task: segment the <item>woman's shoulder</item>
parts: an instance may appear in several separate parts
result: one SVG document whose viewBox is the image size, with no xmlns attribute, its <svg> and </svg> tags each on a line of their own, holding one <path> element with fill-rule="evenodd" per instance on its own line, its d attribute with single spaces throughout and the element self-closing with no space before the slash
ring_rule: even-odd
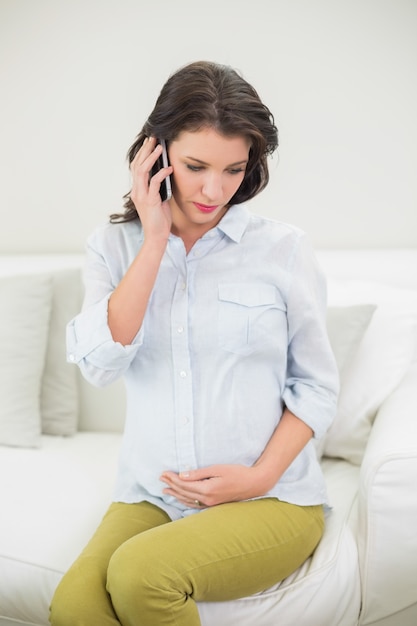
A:
<svg viewBox="0 0 417 626">
<path fill-rule="evenodd" d="M 308 233 L 299 226 L 286 222 L 256 214 L 251 214 L 245 235 L 247 244 L 249 248 L 257 250 L 262 249 L 265 253 L 270 254 L 270 258 L 274 258 L 278 260 L 280 264 L 284 265 L 292 272 L 295 266 L 304 263 L 311 264 L 315 255 L 313 245 Z"/>
<path fill-rule="evenodd" d="M 132 220 L 128 222 L 112 222 L 108 221 L 97 226 L 91 233 L 88 238 L 87 243 L 96 247 L 107 247 L 108 245 L 113 246 L 118 242 L 122 243 L 132 239 L 140 240 L 142 236 L 142 228 L 139 220 Z"/>
<path fill-rule="evenodd" d="M 258 234 L 260 233 L 267 238 L 276 239 L 289 238 L 295 241 L 305 237 L 306 235 L 305 231 L 301 228 L 293 224 L 268 217 L 255 214 L 251 214 L 249 221 L 249 230 Z"/>
</svg>

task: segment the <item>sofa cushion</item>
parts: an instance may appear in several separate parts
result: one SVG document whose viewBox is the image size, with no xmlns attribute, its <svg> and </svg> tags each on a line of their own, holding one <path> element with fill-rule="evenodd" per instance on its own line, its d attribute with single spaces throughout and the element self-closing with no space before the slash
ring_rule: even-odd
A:
<svg viewBox="0 0 417 626">
<path fill-rule="evenodd" d="M 0 399 L 0 444 L 6 445 L 31 447 L 40 445 L 41 422 L 39 400 L 45 359 L 51 304 L 51 279 L 47 274 L 0 277 Z"/>
<path fill-rule="evenodd" d="M 11 277 L 29 282 L 38 280 L 40 275 L 48 278 L 51 283 L 48 305 L 50 309 L 50 315 L 47 339 L 44 370 L 41 383 L 40 395 L 37 401 L 40 405 L 36 411 L 41 420 L 41 430 L 44 434 L 71 435 L 77 431 L 80 416 L 79 375 L 75 368 L 66 362 L 65 343 L 65 331 L 68 321 L 79 312 L 82 298 L 81 265 L 83 256 L 79 255 L 47 255 L 11 256 L 0 256 L 0 279 Z"/>
<path fill-rule="evenodd" d="M 361 305 L 328 307 L 327 314 L 327 329 L 330 341 L 339 371 L 341 375 L 346 366 L 356 353 L 366 330 L 376 309 L 376 305 Z"/>
<path fill-rule="evenodd" d="M 57 270 L 51 274 L 52 284 L 52 293 L 51 314 L 45 363 L 45 369 L 43 375 L 40 402 L 42 432 L 46 434 L 59 435 L 72 435 L 77 431 L 79 410 L 78 401 L 77 372 L 73 365 L 66 363 L 66 325 L 79 311 L 81 303 L 81 278 L 79 269 Z"/>
<path fill-rule="evenodd" d="M 326 456 L 343 458 L 357 464 L 361 463 L 374 418 L 379 407 L 398 385 L 407 371 L 416 352 L 417 314 L 417 291 L 400 289 L 379 283 L 360 281 L 339 280 L 329 282 L 329 301 L 332 306 L 336 305 L 372 303 L 377 307 L 356 352 L 345 366 L 341 374 L 341 386 L 336 417 L 324 439 L 323 451 Z"/>
<path fill-rule="evenodd" d="M 42 450 L 5 449 L 5 455 L 0 456 L 0 475 L 9 474 L 14 480 L 0 482 L 0 501 L 9 503 L 0 517 L 0 581 L 0 616 L 47 626 L 49 602 L 61 577 L 89 540 L 110 503 L 121 436 L 107 433 L 79 433 L 72 437 L 43 436 Z M 358 560 L 354 531 L 350 524 L 352 510 L 355 506 L 359 469 L 349 463 L 325 459 L 324 468 L 333 510 L 328 514 L 326 532 L 313 556 L 294 574 L 264 593 L 232 602 L 199 604 L 203 626 L 271 626 L 271 615 L 281 614 L 292 618 L 288 623 L 301 624 L 331 623 L 355 623 L 360 607 Z M 342 585 L 344 590 L 341 598 L 339 590 Z"/>
<path fill-rule="evenodd" d="M 341 380 L 346 366 L 356 353 L 359 347 L 360 343 L 377 306 L 364 304 L 365 305 L 342 306 L 328 307 L 327 312 L 327 329 L 331 346 L 335 357 Z M 318 439 L 315 437 L 313 441 L 318 459 L 322 458 L 324 451 L 326 440 L 325 436 Z"/>
<path fill-rule="evenodd" d="M 121 439 L 120 435 L 104 433 L 79 433 L 72 437 L 62 437 L 43 435 L 41 449 L 4 448 L 0 456 L 0 476 L 10 475 L 10 481 L 0 480 L 0 501 L 7 504 L 2 510 L 0 517 L 0 616 L 38 625 L 48 625 L 48 607 L 53 592 L 63 573 L 77 556 L 94 531 L 111 500 L 119 447 Z"/>
</svg>

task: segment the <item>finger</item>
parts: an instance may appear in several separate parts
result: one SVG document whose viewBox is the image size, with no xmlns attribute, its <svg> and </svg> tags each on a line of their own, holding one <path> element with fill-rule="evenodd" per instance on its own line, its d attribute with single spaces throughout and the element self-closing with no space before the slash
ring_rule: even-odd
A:
<svg viewBox="0 0 417 626">
<path fill-rule="evenodd" d="M 178 499 L 187 500 L 185 501 L 196 500 L 204 500 L 205 496 L 204 492 L 201 488 L 201 483 L 197 482 L 196 483 L 179 485 L 171 483 L 162 492 L 172 495 Z"/>
<path fill-rule="evenodd" d="M 146 188 L 148 187 L 150 182 L 152 169 L 160 156 L 163 148 L 159 145 L 154 146 L 155 140 L 149 139 L 141 148 L 130 165 L 130 169 L 132 177 L 132 184 L 138 183 Z"/>
<path fill-rule="evenodd" d="M 174 472 L 169 471 L 165 471 L 161 474 L 160 479 L 162 482 L 166 482 L 168 483 L 173 481 L 179 475 Z"/>
<path fill-rule="evenodd" d="M 167 489 L 163 490 L 163 494 L 169 495 L 173 497 L 180 502 L 187 506 L 191 508 L 206 508 L 207 505 L 203 502 L 202 498 L 205 497 L 198 494 L 193 494 L 193 496 L 185 496 L 179 493 L 172 489 Z"/>
<path fill-rule="evenodd" d="M 145 141 L 141 148 L 135 156 L 130 165 L 131 172 L 133 173 L 140 171 L 146 172 L 148 176 L 153 166 L 161 154 L 162 148 L 159 144 L 155 146 L 155 140 L 150 139 Z"/>
<path fill-rule="evenodd" d="M 173 170 L 172 166 L 169 166 L 165 168 L 162 168 L 151 177 L 150 182 L 149 184 L 154 186 L 155 187 L 159 190 L 161 184 L 165 178 L 171 174 Z"/>
<path fill-rule="evenodd" d="M 156 143 L 156 139 L 152 137 L 145 137 L 145 138 L 141 146 L 136 153 L 130 164 L 130 167 L 143 162 L 151 153 L 155 149 Z"/>
<path fill-rule="evenodd" d="M 207 508 L 205 504 L 201 501 L 197 499 L 195 499 L 191 501 L 190 500 L 189 504 L 192 508 L 199 509 Z"/>
<path fill-rule="evenodd" d="M 137 196 L 139 199 L 147 197 L 149 193 L 153 196 L 155 200 L 160 200 L 159 193 L 160 186 L 165 177 L 169 175 L 172 171 L 171 167 L 160 170 L 153 176 L 151 176 L 151 171 L 162 151 L 162 146 L 158 145 L 153 147 L 152 144 L 156 140 L 149 140 L 148 144 L 145 151 L 141 155 L 137 155 L 138 159 L 131 163 L 132 183 L 132 195 Z"/>
<path fill-rule="evenodd" d="M 179 478 L 184 481 L 200 481 L 209 479 L 215 477 L 219 476 L 219 472 L 215 470 L 217 466 L 209 466 L 209 467 L 186 471 L 179 474 Z"/>
<path fill-rule="evenodd" d="M 141 155 L 137 162 L 132 164 L 132 170 L 133 180 L 138 177 L 142 180 L 146 180 L 149 185 L 152 183 L 153 187 L 159 191 L 160 186 L 163 180 L 173 172 L 173 169 L 171 165 L 159 169 L 153 174 L 153 168 L 157 162 L 162 153 L 162 147 L 159 143 L 154 149 Z"/>
</svg>

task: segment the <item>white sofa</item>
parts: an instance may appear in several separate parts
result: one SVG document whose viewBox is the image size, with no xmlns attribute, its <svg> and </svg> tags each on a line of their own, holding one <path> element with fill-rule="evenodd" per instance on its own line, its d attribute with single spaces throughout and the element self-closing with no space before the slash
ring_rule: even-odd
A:
<svg viewBox="0 0 417 626">
<path fill-rule="evenodd" d="M 416 347 L 417 301 L 417 250 L 389 250 L 385 251 L 321 251 L 317 254 L 329 280 L 329 331 L 341 372 L 342 388 L 337 416 L 325 439 L 316 446 L 327 480 L 332 507 L 323 539 L 312 557 L 295 573 L 265 593 L 227 603 L 200 603 L 202 626 L 415 626 L 417 622 L 417 376 Z M 33 257 L 0 257 L 0 625 L 48 625 L 48 604 L 60 578 L 86 543 L 110 503 L 124 414 L 124 389 L 121 381 L 105 389 L 95 389 L 80 378 L 77 368 L 64 362 L 64 325 L 78 311 L 81 295 L 80 270 L 82 255 Z"/>
</svg>

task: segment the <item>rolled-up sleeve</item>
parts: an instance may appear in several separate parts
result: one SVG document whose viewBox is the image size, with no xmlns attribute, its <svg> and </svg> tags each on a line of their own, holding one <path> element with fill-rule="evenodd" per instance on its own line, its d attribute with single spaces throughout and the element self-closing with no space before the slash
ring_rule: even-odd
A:
<svg viewBox="0 0 417 626">
<path fill-rule="evenodd" d="M 126 346 L 114 341 L 108 323 L 108 301 L 116 285 L 109 268 L 96 246 L 95 238 L 91 237 L 88 242 L 84 275 L 85 293 L 82 311 L 68 323 L 66 331 L 67 357 L 68 362 L 77 364 L 86 380 L 97 386 L 106 386 L 124 374 L 129 367 L 143 341 L 143 328 L 140 329 L 131 344 Z"/>
<path fill-rule="evenodd" d="M 339 379 L 337 367 L 328 337 L 326 325 L 326 283 L 306 236 L 302 234 L 295 251 L 287 299 L 288 329 L 288 351 L 287 378 L 283 396 L 284 402 L 288 409 L 305 422 L 313 430 L 315 438 L 319 438 L 325 434 L 335 416 L 339 386 Z"/>
</svg>

